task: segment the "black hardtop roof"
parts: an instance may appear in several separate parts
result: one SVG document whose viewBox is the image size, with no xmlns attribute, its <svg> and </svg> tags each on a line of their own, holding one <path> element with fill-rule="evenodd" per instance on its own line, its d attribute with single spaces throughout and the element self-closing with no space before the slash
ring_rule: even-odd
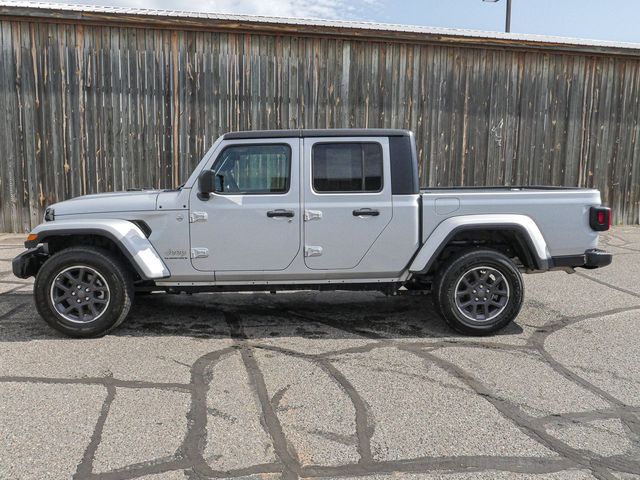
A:
<svg viewBox="0 0 640 480">
<path fill-rule="evenodd" d="M 411 136 L 412 132 L 408 130 L 396 129 L 379 129 L 375 128 L 367 129 L 351 129 L 346 128 L 342 129 L 312 129 L 278 130 L 262 130 L 248 131 L 230 132 L 223 135 L 224 140 L 235 139 L 281 138 L 304 137 L 388 137 Z"/>
</svg>

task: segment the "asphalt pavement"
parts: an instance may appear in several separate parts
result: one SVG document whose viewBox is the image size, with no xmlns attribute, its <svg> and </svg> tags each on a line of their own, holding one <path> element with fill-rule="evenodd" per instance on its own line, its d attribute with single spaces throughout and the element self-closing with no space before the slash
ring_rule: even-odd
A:
<svg viewBox="0 0 640 480">
<path fill-rule="evenodd" d="M 436 315 L 428 296 L 387 297 L 376 293 L 321 293 L 154 295 L 137 298 L 127 323 L 103 339 L 70 340 L 49 329 L 38 316 L 31 296 L 31 282 L 17 279 L 10 272 L 10 259 L 21 251 L 22 236 L 0 235 L 0 479 L 118 479 L 141 478 L 157 480 L 215 478 L 272 479 L 288 478 L 435 479 L 640 479 L 640 227 L 617 227 L 603 237 L 604 247 L 616 253 L 612 267 L 569 275 L 563 272 L 526 276 L 526 303 L 516 323 L 496 335 L 477 339 L 453 334 Z"/>
</svg>

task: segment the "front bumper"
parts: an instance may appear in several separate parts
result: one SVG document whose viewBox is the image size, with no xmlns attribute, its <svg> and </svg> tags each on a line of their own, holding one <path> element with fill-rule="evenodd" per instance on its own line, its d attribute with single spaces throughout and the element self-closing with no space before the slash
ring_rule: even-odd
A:
<svg viewBox="0 0 640 480">
<path fill-rule="evenodd" d="M 611 253 L 598 249 L 592 249 L 585 251 L 584 255 L 570 256 L 552 257 L 550 264 L 550 269 L 558 269 L 577 268 L 594 269 L 604 267 L 611 264 L 613 256 Z"/>
<path fill-rule="evenodd" d="M 12 269 L 13 273 L 16 277 L 25 279 L 32 276 L 35 276 L 42 265 L 49 256 L 41 245 L 38 247 L 29 249 L 16 257 L 12 260 Z"/>
</svg>

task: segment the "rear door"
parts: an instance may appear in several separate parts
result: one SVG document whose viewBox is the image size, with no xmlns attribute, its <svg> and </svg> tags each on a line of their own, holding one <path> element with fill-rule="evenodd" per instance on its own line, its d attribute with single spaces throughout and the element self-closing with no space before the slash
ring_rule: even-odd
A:
<svg viewBox="0 0 640 480">
<path fill-rule="evenodd" d="M 388 139 L 373 137 L 343 137 L 323 138 L 305 137 L 304 142 L 304 227 L 305 263 L 308 268 L 318 270 L 356 269 L 361 260 L 392 219 L 392 204 Z"/>
</svg>

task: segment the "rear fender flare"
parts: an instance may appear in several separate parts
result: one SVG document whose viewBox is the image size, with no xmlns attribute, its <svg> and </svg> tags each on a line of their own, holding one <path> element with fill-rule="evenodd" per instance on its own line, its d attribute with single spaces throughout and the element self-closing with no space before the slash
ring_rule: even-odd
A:
<svg viewBox="0 0 640 480">
<path fill-rule="evenodd" d="M 492 214 L 490 215 L 468 215 L 451 217 L 440 223 L 424 243 L 409 267 L 409 272 L 422 274 L 427 273 L 436 259 L 452 238 L 457 234 L 464 231 L 481 230 L 512 230 L 518 232 L 520 237 L 525 241 L 528 252 L 536 265 L 536 270 L 548 270 L 550 255 L 546 242 L 536 223 L 529 216 L 512 214 Z"/>
</svg>

